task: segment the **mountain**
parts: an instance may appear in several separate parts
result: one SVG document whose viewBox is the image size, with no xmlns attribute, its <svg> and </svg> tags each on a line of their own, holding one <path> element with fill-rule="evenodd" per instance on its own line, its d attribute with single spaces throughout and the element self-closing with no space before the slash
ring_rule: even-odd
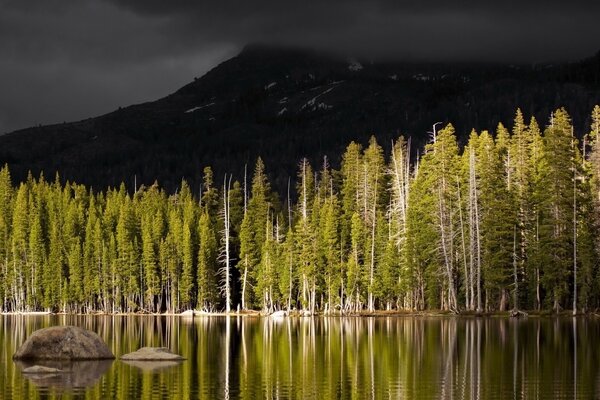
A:
<svg viewBox="0 0 600 400">
<path fill-rule="evenodd" d="M 80 182 L 100 189 L 126 182 L 131 189 L 133 182 L 149 184 L 156 180 L 169 190 L 175 190 L 183 177 L 196 189 L 199 184 L 203 166 L 212 165 L 217 177 L 228 171 L 241 178 L 246 163 L 250 172 L 258 155 L 262 156 L 277 188 L 284 189 L 290 176 L 295 176 L 296 164 L 305 155 L 317 166 L 326 154 L 337 167 L 345 146 L 352 140 L 365 143 L 372 134 L 386 147 L 400 133 L 413 137 L 413 150 L 424 144 L 434 122 L 453 122 L 460 139 L 466 138 L 472 128 L 493 130 L 500 121 L 510 125 L 518 106 L 527 117 L 534 115 L 544 125 L 552 109 L 563 106 L 571 113 L 578 135 L 586 132 L 589 125 L 589 115 L 594 104 L 600 103 L 600 54 L 580 62 L 524 66 L 488 64 L 443 64 L 394 62 L 376 63 L 321 54 L 314 51 L 248 45 L 243 51 L 172 94 L 159 100 L 122 108 L 108 114 L 75 122 L 28 128 L 0 136 L 0 164 L 8 163 L 15 181 L 25 180 L 29 169 L 36 175 L 41 171 L 51 180 L 58 170 L 62 179 Z"/>
</svg>

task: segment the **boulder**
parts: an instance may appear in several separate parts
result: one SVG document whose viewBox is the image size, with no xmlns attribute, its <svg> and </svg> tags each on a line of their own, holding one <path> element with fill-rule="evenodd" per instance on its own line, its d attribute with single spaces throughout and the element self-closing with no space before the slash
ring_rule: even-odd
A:
<svg viewBox="0 0 600 400">
<path fill-rule="evenodd" d="M 275 318 L 280 318 L 285 317 L 288 315 L 287 311 L 283 310 L 278 310 L 280 311 L 276 311 L 270 314 L 270 317 Z"/>
<path fill-rule="evenodd" d="M 170 349 L 162 347 L 143 347 L 136 351 L 131 353 L 126 354 L 120 357 L 121 360 L 142 361 L 174 361 L 185 360 L 185 358 L 181 356 L 170 351 Z"/>
<path fill-rule="evenodd" d="M 21 346 L 13 356 L 14 360 L 83 360 L 106 359 L 114 359 L 114 356 L 102 339 L 96 333 L 74 326 L 56 326 L 35 331 Z"/>
</svg>

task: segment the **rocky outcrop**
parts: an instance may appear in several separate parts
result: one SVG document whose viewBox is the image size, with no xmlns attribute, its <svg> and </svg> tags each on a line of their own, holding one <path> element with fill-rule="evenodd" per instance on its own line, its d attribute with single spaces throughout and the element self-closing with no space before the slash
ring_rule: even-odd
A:
<svg viewBox="0 0 600 400">
<path fill-rule="evenodd" d="M 162 347 L 144 347 L 134 352 L 123 355 L 120 359 L 127 361 L 178 361 L 185 360 L 185 358 L 181 356 L 170 351 L 170 349 Z"/>
<path fill-rule="evenodd" d="M 113 359 L 114 356 L 102 339 L 96 333 L 74 326 L 56 326 L 35 331 L 21 346 L 13 356 L 14 360 L 83 360 L 106 359 Z"/>
</svg>

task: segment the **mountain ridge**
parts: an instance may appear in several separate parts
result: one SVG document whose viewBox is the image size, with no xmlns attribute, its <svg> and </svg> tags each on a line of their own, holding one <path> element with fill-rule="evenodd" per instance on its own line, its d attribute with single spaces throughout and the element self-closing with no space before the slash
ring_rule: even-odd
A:
<svg viewBox="0 0 600 400">
<path fill-rule="evenodd" d="M 221 63 L 199 78 L 160 99 L 120 108 L 107 114 L 74 122 L 22 129 L 0 136 L 0 164 L 8 163 L 15 181 L 23 181 L 30 169 L 36 176 L 42 170 L 48 177 L 59 171 L 63 180 L 73 180 L 102 189 L 125 182 L 131 189 L 134 182 L 150 184 L 156 180 L 172 192 L 184 178 L 197 188 L 204 166 L 213 165 L 217 178 L 227 172 L 240 176 L 246 163 L 251 168 L 257 156 L 263 156 L 276 188 L 283 189 L 301 157 L 306 156 L 315 164 L 325 155 L 337 166 L 344 147 L 352 140 L 365 143 L 372 134 L 386 147 L 400 132 L 412 137 L 416 148 L 424 144 L 433 123 L 439 121 L 454 123 L 459 138 L 465 139 L 471 129 L 496 129 L 482 124 L 486 122 L 511 124 L 516 107 L 520 107 L 526 116 L 535 116 L 543 126 L 553 108 L 565 106 L 571 114 L 578 134 L 584 133 L 589 126 L 588 117 L 593 105 L 600 102 L 600 53 L 579 62 L 560 64 L 522 65 L 373 62 L 346 58 L 304 49 L 251 45 L 245 47 L 238 55 Z"/>
</svg>

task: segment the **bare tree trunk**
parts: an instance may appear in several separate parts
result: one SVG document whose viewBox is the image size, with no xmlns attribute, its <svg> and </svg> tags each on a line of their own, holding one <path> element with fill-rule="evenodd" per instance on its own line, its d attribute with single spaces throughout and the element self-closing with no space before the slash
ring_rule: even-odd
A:
<svg viewBox="0 0 600 400">
<path fill-rule="evenodd" d="M 291 310 L 291 306 L 293 286 L 293 256 L 292 251 L 289 251 L 289 286 L 287 304 L 287 309 L 288 315 Z M 288 177 L 287 199 L 288 205 L 288 228 L 291 233 L 292 221 L 291 205 L 290 190 L 290 178 Z"/>
<path fill-rule="evenodd" d="M 514 225 L 513 246 L 513 264 L 514 286 L 513 309 L 515 311 L 519 310 L 518 301 L 519 293 L 518 282 L 517 270 L 518 261 L 517 263 L 516 243 L 517 231 L 517 227 L 518 226 Z"/>
<path fill-rule="evenodd" d="M 507 297 L 506 290 L 507 289 L 503 288 L 501 290 L 501 296 L 499 308 L 499 311 L 505 311 L 506 309 Z"/>
<path fill-rule="evenodd" d="M 291 252 L 290 251 L 289 264 L 289 287 L 288 294 L 287 307 L 288 315 L 291 310 L 292 293 L 293 285 L 293 279 L 292 275 L 293 271 L 293 257 Z"/>
<path fill-rule="evenodd" d="M 539 311 L 541 308 L 541 304 L 540 283 L 540 275 L 539 262 L 537 266 L 536 264 L 536 309 Z M 539 248 L 539 214 L 537 214 L 536 217 L 536 242 Z"/>
<path fill-rule="evenodd" d="M 340 240 L 340 312 L 343 313 L 344 307 L 344 284 L 343 267 L 342 244 Z"/>
<path fill-rule="evenodd" d="M 577 176 L 576 172 L 577 170 L 576 165 L 573 165 L 573 225 L 573 266 L 574 284 L 573 307 L 572 315 L 576 315 L 577 311 L 577 191 L 576 184 Z"/>
<path fill-rule="evenodd" d="M 224 286 L 222 289 L 225 295 L 225 299 L 226 303 L 225 306 L 226 313 L 230 313 L 231 307 L 231 295 L 230 272 L 230 201 L 229 196 L 231 180 L 231 175 L 228 183 L 225 175 L 223 189 L 223 213 L 222 213 L 224 221 L 223 240 L 223 246 L 222 261 L 224 265 L 221 272 L 224 276 Z"/>
<path fill-rule="evenodd" d="M 378 176 L 376 176 L 375 183 L 375 187 L 373 203 L 372 216 L 371 248 L 370 267 L 369 285 L 368 304 L 368 308 L 370 312 L 374 312 L 373 280 L 374 281 L 375 255 L 375 240 L 376 218 L 377 198 Z"/>
<path fill-rule="evenodd" d="M 465 298 L 465 307 L 468 311 L 470 308 L 470 297 L 468 277 L 469 277 L 467 265 L 466 245 L 465 241 L 464 226 L 462 210 L 462 205 L 460 191 L 460 183 L 458 175 L 457 178 L 457 187 L 458 201 L 459 215 L 461 236 L 462 250 L 464 264 Z"/>
<path fill-rule="evenodd" d="M 482 312 L 481 301 L 481 245 L 480 224 L 480 220 L 478 202 L 478 196 L 477 183 L 475 171 L 475 154 L 473 149 L 471 149 L 470 160 L 470 172 L 472 184 L 471 186 L 473 203 L 474 219 L 473 221 L 475 226 L 475 253 L 477 265 L 476 283 L 477 291 L 477 311 Z"/>
<path fill-rule="evenodd" d="M 444 206 L 442 188 L 439 188 L 439 195 L 438 209 L 439 215 L 439 224 L 441 239 L 441 244 L 444 261 L 445 271 L 447 279 L 448 291 L 448 309 L 455 311 L 456 309 L 456 299 L 452 269 L 451 255 L 449 252 L 447 240 L 448 240 L 445 225 L 447 217 L 445 213 Z"/>
<path fill-rule="evenodd" d="M 246 296 L 247 279 L 248 267 L 248 263 L 247 254 L 244 259 L 244 270 L 242 287 L 242 291 L 241 306 L 243 310 L 246 310 L 246 302 L 245 304 Z"/>
</svg>

